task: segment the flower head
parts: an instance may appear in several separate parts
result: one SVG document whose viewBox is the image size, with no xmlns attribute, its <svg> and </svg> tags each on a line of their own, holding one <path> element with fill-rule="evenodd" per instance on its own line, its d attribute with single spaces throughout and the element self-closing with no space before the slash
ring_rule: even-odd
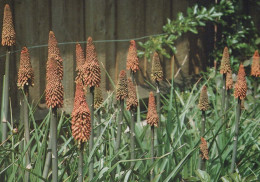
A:
<svg viewBox="0 0 260 182">
<path fill-rule="evenodd" d="M 90 111 L 87 103 L 85 97 L 82 84 L 81 83 L 77 83 L 76 88 L 74 101 L 74 105 L 73 110 L 71 115 L 72 117 L 71 124 L 72 122 L 71 130 L 72 128 L 72 136 L 73 136 L 75 140 L 77 140 L 79 144 L 80 144 L 87 141 L 89 138 L 91 134 L 91 122 Z"/>
<path fill-rule="evenodd" d="M 223 53 L 222 59 L 221 61 L 220 72 L 221 74 L 225 74 L 231 70 L 229 55 L 228 49 L 229 48 L 225 47 Z"/>
<path fill-rule="evenodd" d="M 201 158 L 207 160 L 209 160 L 208 152 L 208 148 L 206 140 L 202 137 L 201 138 L 201 142 L 200 146 Z"/>
<path fill-rule="evenodd" d="M 45 92 L 46 100 L 47 107 L 58 108 L 62 107 L 63 103 L 63 96 L 64 92 L 63 90 L 63 86 L 61 82 L 60 75 L 59 76 L 60 72 L 58 69 L 59 67 L 59 63 L 55 56 L 53 56 L 47 61 L 46 78 L 46 88 Z"/>
<path fill-rule="evenodd" d="M 232 73 L 231 69 L 228 73 L 227 71 L 226 80 L 226 90 L 232 89 L 233 85 Z"/>
<path fill-rule="evenodd" d="M 116 98 L 117 100 L 121 100 L 125 99 L 128 95 L 127 80 L 127 78 L 125 70 L 121 70 L 119 75 L 119 79 L 116 89 Z"/>
<path fill-rule="evenodd" d="M 128 95 L 126 104 L 127 106 L 127 110 L 130 110 L 136 108 L 138 106 L 138 102 L 136 93 L 136 89 L 133 83 L 129 77 L 128 80 Z"/>
<path fill-rule="evenodd" d="M 94 108 L 97 109 L 101 106 L 103 102 L 102 91 L 100 87 L 95 87 L 94 92 Z"/>
<path fill-rule="evenodd" d="M 131 40 L 130 43 L 130 45 L 127 57 L 127 66 L 126 64 L 127 70 L 131 70 L 133 72 L 137 72 L 135 71 L 139 70 L 139 64 L 137 54 L 136 44 L 134 40 Z"/>
<path fill-rule="evenodd" d="M 159 118 L 156 110 L 155 99 L 153 93 L 154 92 L 150 92 L 149 97 L 148 109 L 147 118 L 147 122 L 149 125 L 158 127 Z"/>
<path fill-rule="evenodd" d="M 162 67 L 160 62 L 159 57 L 157 52 L 155 52 L 153 56 L 152 65 L 151 76 L 152 80 L 157 81 L 161 81 L 163 78 L 163 74 Z"/>
<path fill-rule="evenodd" d="M 80 74 L 79 71 L 80 73 L 80 68 L 83 64 L 84 66 L 85 58 L 84 53 L 82 48 L 80 44 L 76 44 L 76 67 L 77 75 L 75 79 L 75 82 L 79 82 L 80 80 Z"/>
<path fill-rule="evenodd" d="M 10 7 L 8 4 L 6 4 L 4 10 L 3 24 L 2 35 L 2 45 L 5 46 L 10 46 L 14 45 L 16 40 L 16 36 L 13 23 L 12 14 Z"/>
<path fill-rule="evenodd" d="M 200 110 L 204 111 L 208 110 L 209 106 L 208 100 L 207 87 L 204 85 L 201 91 L 199 102 L 198 106 Z"/>
<path fill-rule="evenodd" d="M 251 70 L 251 75 L 256 77 L 260 77 L 260 59 L 259 55 L 258 50 L 256 50 L 253 56 Z"/>
<path fill-rule="evenodd" d="M 34 74 L 30 60 L 30 56 L 27 47 L 23 47 L 21 52 L 20 59 L 20 65 L 18 73 L 18 78 L 17 85 L 19 89 L 24 89 L 24 86 L 33 86 L 34 84 Z"/>
<path fill-rule="evenodd" d="M 246 97 L 247 87 L 247 85 L 245 75 L 246 75 L 245 72 L 244 67 L 241 63 L 240 65 L 237 77 L 237 81 L 235 85 L 234 94 L 235 98 L 238 98 L 242 100 Z"/>
</svg>

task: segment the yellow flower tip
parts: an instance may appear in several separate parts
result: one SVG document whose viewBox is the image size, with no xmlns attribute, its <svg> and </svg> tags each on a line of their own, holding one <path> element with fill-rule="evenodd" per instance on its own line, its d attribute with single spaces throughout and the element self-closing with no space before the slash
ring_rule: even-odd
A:
<svg viewBox="0 0 260 182">
<path fill-rule="evenodd" d="M 208 100 L 207 87 L 204 85 L 201 91 L 199 102 L 198 106 L 200 110 L 204 111 L 208 110 L 209 106 Z"/>
<path fill-rule="evenodd" d="M 260 77 L 260 60 L 258 50 L 256 50 L 253 56 L 252 61 L 251 71 L 251 75 L 256 77 Z"/>
<path fill-rule="evenodd" d="M 152 63 L 151 77 L 153 81 L 161 81 L 163 78 L 163 72 L 159 57 L 158 53 L 156 51 L 153 56 Z"/>
<path fill-rule="evenodd" d="M 137 72 L 135 71 L 139 70 L 139 63 L 138 59 L 137 54 L 136 44 L 134 40 L 132 40 L 131 39 L 130 44 L 127 57 L 127 63 L 126 68 L 127 66 L 127 70 L 131 70 L 133 72 Z"/>
<path fill-rule="evenodd" d="M 12 14 L 10 7 L 8 4 L 6 4 L 4 10 L 3 24 L 2 35 L 2 45 L 5 46 L 11 46 L 15 44 L 16 38 L 16 34 L 14 28 Z"/>
<path fill-rule="evenodd" d="M 127 80 L 127 78 L 125 70 L 121 70 L 119 74 L 119 79 L 116 89 L 116 98 L 117 100 L 121 100 L 125 99 L 128 95 Z"/>
<path fill-rule="evenodd" d="M 228 49 L 226 46 L 224 49 L 222 58 L 220 68 L 220 72 L 221 74 L 225 74 L 231 70 L 229 55 Z"/>
<path fill-rule="evenodd" d="M 235 99 L 236 98 L 238 98 L 242 100 L 246 97 L 247 87 L 246 79 L 245 76 L 246 76 L 243 64 L 240 64 L 240 65 L 237 77 L 237 81 L 235 85 L 234 92 Z"/>
<path fill-rule="evenodd" d="M 135 109 L 138 105 L 138 101 L 136 93 L 136 89 L 135 86 L 130 78 L 128 78 L 128 95 L 126 104 L 127 106 L 127 110 Z"/>
<path fill-rule="evenodd" d="M 30 60 L 30 56 L 27 47 L 23 47 L 21 51 L 20 60 L 20 65 L 18 73 L 18 76 L 17 85 L 19 89 L 24 89 L 24 86 L 33 86 L 34 84 L 34 74 Z"/>
<path fill-rule="evenodd" d="M 147 124 L 150 124 L 148 125 L 158 127 L 159 119 L 156 109 L 155 100 L 153 93 L 154 92 L 150 92 L 149 95 L 148 111 L 147 116 Z"/>
<path fill-rule="evenodd" d="M 209 160 L 208 152 L 208 148 L 206 140 L 202 137 L 201 138 L 200 151 L 201 155 L 200 155 L 202 159 Z"/>
</svg>

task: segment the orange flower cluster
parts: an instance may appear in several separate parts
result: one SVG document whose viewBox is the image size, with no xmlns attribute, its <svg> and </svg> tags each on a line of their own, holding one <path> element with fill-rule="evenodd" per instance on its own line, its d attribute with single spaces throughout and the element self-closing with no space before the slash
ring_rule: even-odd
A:
<svg viewBox="0 0 260 182">
<path fill-rule="evenodd" d="M 27 47 L 23 47 L 21 51 L 20 60 L 20 65 L 18 73 L 18 78 L 17 85 L 19 89 L 24 89 L 24 86 L 33 86 L 34 84 L 34 75 L 32 67 L 30 60 L 30 56 Z"/>
<path fill-rule="evenodd" d="M 5 46 L 11 46 L 15 44 L 16 35 L 15 32 L 12 17 L 12 13 L 9 5 L 7 4 L 6 3 L 4 10 L 3 24 L 2 35 L 2 45 Z"/>
<path fill-rule="evenodd" d="M 102 105 L 103 101 L 102 92 L 100 87 L 95 87 L 94 94 L 94 108 L 97 109 Z"/>
<path fill-rule="evenodd" d="M 163 78 L 163 74 L 162 67 L 160 62 L 158 53 L 156 51 L 153 56 L 152 65 L 151 76 L 152 80 L 157 81 L 161 81 Z"/>
<path fill-rule="evenodd" d="M 91 37 L 89 37 L 87 41 L 86 56 L 86 60 L 84 64 L 84 65 L 81 66 L 79 70 L 79 76 L 82 80 L 84 84 L 85 85 L 91 87 L 96 86 L 94 87 L 99 87 L 101 80 L 101 73 L 100 66 L 98 62 L 97 56 L 94 44 L 93 45 L 93 41 Z"/>
<path fill-rule="evenodd" d="M 209 106 L 208 100 L 207 87 L 204 85 L 201 91 L 199 102 L 198 106 L 200 110 L 204 111 L 208 110 Z"/>
<path fill-rule="evenodd" d="M 116 90 L 116 98 L 117 100 L 121 100 L 125 99 L 128 95 L 127 80 L 127 78 L 125 70 L 121 70 L 119 75 L 119 79 Z"/>
<path fill-rule="evenodd" d="M 135 71 L 139 70 L 139 64 L 137 54 L 136 44 L 134 40 L 131 40 L 130 43 L 130 45 L 127 57 L 127 70 L 131 70 L 133 72 L 137 72 Z"/>
<path fill-rule="evenodd" d="M 54 55 L 47 61 L 46 78 L 46 88 L 45 92 L 46 100 L 47 107 L 58 108 L 62 107 L 63 103 L 63 95 L 64 91 L 63 90 L 63 86 L 61 82 L 60 75 L 59 66 L 59 62 Z"/>
<path fill-rule="evenodd" d="M 51 31 L 49 32 L 48 49 L 48 60 L 52 59 L 51 58 L 51 57 L 55 57 L 54 58 L 57 62 L 57 73 L 59 77 L 60 80 L 64 79 L 63 78 L 63 60 L 60 55 L 60 50 L 59 50 L 57 41 L 55 35 L 53 31 Z"/>
<path fill-rule="evenodd" d="M 253 56 L 251 70 L 251 75 L 256 77 L 260 77 L 260 59 L 259 55 L 258 50 L 256 50 Z"/>
<path fill-rule="evenodd" d="M 130 110 L 136 108 L 138 106 L 138 102 L 136 93 L 136 89 L 133 83 L 129 77 L 128 80 L 128 96 L 126 104 L 127 106 L 127 110 Z"/>
<path fill-rule="evenodd" d="M 229 48 L 225 47 L 223 53 L 222 59 L 221 61 L 220 72 L 221 74 L 225 74 L 231 70 L 229 55 L 228 49 Z"/>
<path fill-rule="evenodd" d="M 154 92 L 150 92 L 149 97 L 148 109 L 147 118 L 147 124 L 149 124 L 149 125 L 158 127 L 159 118 L 156 110 L 155 99 L 153 93 Z"/>
<path fill-rule="evenodd" d="M 226 80 L 226 90 L 232 89 L 233 85 L 232 72 L 232 71 L 231 69 L 228 73 L 227 71 Z"/>
<path fill-rule="evenodd" d="M 77 140 L 80 145 L 82 142 L 86 142 L 89 138 L 91 134 L 91 120 L 89 108 L 87 103 L 85 97 L 82 84 L 81 83 L 77 83 L 76 86 L 75 97 L 74 101 L 74 105 L 73 110 L 71 115 L 72 117 L 71 124 L 72 122 L 71 130 L 72 128 L 72 136 L 73 136 L 75 140 Z"/>
<path fill-rule="evenodd" d="M 204 159 L 209 160 L 208 152 L 208 148 L 206 140 L 202 137 L 201 138 L 201 142 L 200 146 L 201 158 Z"/>
<path fill-rule="evenodd" d="M 245 79 L 246 74 L 245 73 L 244 67 L 241 63 L 240 65 L 237 77 L 237 81 L 235 85 L 235 87 L 234 94 L 235 98 L 240 98 L 242 101 L 246 96 L 247 88 L 246 77 Z"/>
<path fill-rule="evenodd" d="M 75 81 L 76 83 L 80 81 L 80 76 L 79 71 L 81 66 L 84 65 L 85 59 L 83 50 L 80 44 L 76 44 L 76 67 L 77 75 L 75 79 Z"/>
</svg>

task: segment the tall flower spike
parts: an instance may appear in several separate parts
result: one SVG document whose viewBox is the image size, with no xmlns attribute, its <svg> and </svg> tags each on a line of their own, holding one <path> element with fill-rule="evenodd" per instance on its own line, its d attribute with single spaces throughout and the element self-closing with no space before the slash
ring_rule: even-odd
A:
<svg viewBox="0 0 260 182">
<path fill-rule="evenodd" d="M 61 79 L 63 79 L 63 60 L 60 55 L 60 50 L 59 50 L 57 41 L 55 35 L 53 31 L 51 31 L 49 32 L 48 49 L 48 59 L 51 59 L 49 58 L 54 57 L 57 61 L 58 68 L 57 71 L 60 78 Z"/>
<path fill-rule="evenodd" d="M 256 77 L 260 77 L 260 59 L 259 55 L 258 50 L 256 50 L 253 56 L 252 61 L 251 71 L 251 75 Z"/>
<path fill-rule="evenodd" d="M 10 46 L 14 45 L 16 40 L 16 36 L 13 23 L 12 14 L 10 7 L 8 4 L 6 4 L 4 10 L 3 24 L 2 35 L 2 45 L 5 46 Z"/>
<path fill-rule="evenodd" d="M 162 67 L 160 61 L 159 56 L 157 52 L 155 52 L 153 56 L 152 64 L 151 77 L 153 81 L 161 81 L 163 78 L 163 74 Z"/>
<path fill-rule="evenodd" d="M 208 148 L 206 140 L 202 137 L 201 138 L 201 142 L 200 146 L 201 158 L 207 160 L 209 160 L 208 152 Z"/>
<path fill-rule="evenodd" d="M 74 105 L 73 110 L 71 115 L 72 117 L 71 124 L 72 122 L 71 130 L 72 128 L 72 136 L 73 136 L 75 140 L 77 140 L 79 144 L 80 144 L 87 141 L 90 137 L 91 131 L 91 122 L 90 111 L 87 103 L 85 97 L 82 84 L 77 82 L 76 87 L 74 102 Z"/>
<path fill-rule="evenodd" d="M 45 93 L 46 99 L 46 103 L 48 107 L 57 108 L 62 107 L 63 103 L 63 95 L 64 91 L 63 90 L 63 86 L 61 82 L 60 75 L 59 76 L 60 71 L 58 70 L 59 66 L 59 63 L 55 56 L 53 56 L 47 61 L 46 78 L 46 88 Z"/>
<path fill-rule="evenodd" d="M 126 104 L 127 106 L 127 110 L 135 109 L 138 105 L 138 102 L 136 93 L 136 89 L 133 83 L 129 77 L 128 79 L 128 95 Z"/>
<path fill-rule="evenodd" d="M 101 80 L 101 73 L 100 66 L 98 61 L 96 52 L 95 47 L 93 43 L 93 41 L 91 37 L 89 37 L 87 41 L 86 56 L 86 60 L 84 64 L 80 67 L 79 74 L 80 78 L 82 79 L 85 86 L 94 87 L 92 86 L 99 87 Z"/>
<path fill-rule="evenodd" d="M 201 91 L 199 102 L 198 106 L 200 110 L 204 111 L 208 110 L 209 106 L 208 100 L 207 87 L 204 85 Z"/>
<path fill-rule="evenodd" d="M 220 72 L 221 74 L 225 74 L 231 70 L 229 55 L 228 49 L 229 48 L 225 47 L 223 53 L 222 59 L 221 61 Z"/>
<path fill-rule="evenodd" d="M 127 80 L 127 78 L 125 70 L 121 70 L 119 75 L 119 79 L 116 89 L 116 98 L 117 100 L 121 100 L 125 99 L 128 95 Z"/>
<path fill-rule="evenodd" d="M 153 93 L 154 92 L 150 92 L 149 97 L 148 109 L 147 118 L 147 124 L 149 124 L 149 125 L 158 127 L 159 118 L 156 110 L 155 99 Z"/>
<path fill-rule="evenodd" d="M 94 94 L 94 108 L 97 109 L 101 106 L 103 102 L 102 91 L 100 87 L 95 87 Z"/>
<path fill-rule="evenodd" d="M 228 73 L 227 71 L 226 80 L 226 90 L 232 89 L 233 85 L 232 73 L 231 69 Z"/>
<path fill-rule="evenodd" d="M 135 71 L 139 70 L 139 64 L 137 54 L 136 44 L 134 40 L 131 40 L 130 43 L 130 45 L 127 57 L 127 70 L 131 70 L 133 72 L 137 72 Z"/>
<path fill-rule="evenodd" d="M 240 98 L 242 100 L 246 97 L 247 87 L 247 85 L 245 75 L 246 75 L 245 72 L 244 67 L 241 63 L 240 65 L 237 77 L 237 81 L 235 85 L 235 87 L 234 94 L 235 98 Z"/>
<path fill-rule="evenodd" d="M 23 89 L 25 85 L 29 86 L 33 86 L 34 84 L 34 75 L 32 67 L 30 60 L 30 56 L 27 47 L 23 47 L 21 51 L 20 60 L 20 65 L 18 73 L 18 78 L 17 85 L 19 89 Z"/>
<path fill-rule="evenodd" d="M 82 48 L 80 44 L 76 44 L 76 67 L 77 75 L 75 79 L 75 82 L 79 82 L 80 80 L 80 74 L 79 71 L 80 73 L 80 68 L 83 64 L 84 66 L 85 58 L 84 53 Z"/>
</svg>

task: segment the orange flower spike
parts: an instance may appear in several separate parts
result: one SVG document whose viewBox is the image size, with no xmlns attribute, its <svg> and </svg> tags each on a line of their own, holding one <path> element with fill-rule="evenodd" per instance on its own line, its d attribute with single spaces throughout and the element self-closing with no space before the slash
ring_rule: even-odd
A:
<svg viewBox="0 0 260 182">
<path fill-rule="evenodd" d="M 81 79 L 82 79 L 85 86 L 94 87 L 92 86 L 99 87 L 101 80 L 101 73 L 100 66 L 98 61 L 96 52 L 95 47 L 93 43 L 93 41 L 91 37 L 89 37 L 87 41 L 86 56 L 86 60 L 83 66 L 82 65 L 80 69 L 80 73 Z"/>
<path fill-rule="evenodd" d="M 221 61 L 220 72 L 221 74 L 225 74 L 231 70 L 229 55 L 228 49 L 229 48 L 225 47 L 223 52 L 223 56 Z"/>
<path fill-rule="evenodd" d="M 72 131 L 72 136 L 73 136 L 75 140 L 77 140 L 79 144 L 80 144 L 89 140 L 91 133 L 91 122 L 90 111 L 87 103 L 85 97 L 82 84 L 78 83 L 77 82 L 76 87 L 74 102 L 74 105 L 73 110 L 71 115 L 72 117 L 71 123 L 72 123 L 71 127 Z"/>
<path fill-rule="evenodd" d="M 127 79 L 126 73 L 125 70 L 121 70 L 119 75 L 119 79 L 116 89 L 116 98 L 117 100 L 121 100 L 125 99 L 128 95 Z"/>
<path fill-rule="evenodd" d="M 17 85 L 19 89 L 24 89 L 24 86 L 33 86 L 34 84 L 34 74 L 30 60 L 30 56 L 27 47 L 23 47 L 21 52 L 20 59 L 20 65 L 18 73 L 18 78 Z"/>
<path fill-rule="evenodd" d="M 209 106 L 208 100 L 207 87 L 204 85 L 201 91 L 199 102 L 198 106 L 200 110 L 204 111 L 208 110 Z"/>
<path fill-rule="evenodd" d="M 85 58 L 83 50 L 80 44 L 76 44 L 76 70 L 78 70 L 80 66 L 82 66 L 84 64 L 85 60 Z"/>
<path fill-rule="evenodd" d="M 12 16 L 12 13 L 9 5 L 7 4 L 6 3 L 4 10 L 3 24 L 2 35 L 2 45 L 5 46 L 11 46 L 15 44 L 16 38 L 16 34 L 14 28 Z"/>
<path fill-rule="evenodd" d="M 233 85 L 232 73 L 231 69 L 228 73 L 227 71 L 226 80 L 226 90 L 232 89 Z"/>
<path fill-rule="evenodd" d="M 46 88 L 45 92 L 46 100 L 47 107 L 58 108 L 62 107 L 63 103 L 63 96 L 64 92 L 62 82 L 61 84 L 60 74 L 59 76 L 60 71 L 58 70 L 59 66 L 58 60 L 55 59 L 55 56 L 53 56 L 47 61 L 46 78 Z"/>
<path fill-rule="evenodd" d="M 200 146 L 201 158 L 207 160 L 209 160 L 208 152 L 208 148 L 206 140 L 202 137 L 201 138 L 201 142 Z"/>
<path fill-rule="evenodd" d="M 138 105 L 138 100 L 137 98 L 135 85 L 133 83 L 129 77 L 128 79 L 128 95 L 126 104 L 127 106 L 127 110 L 135 109 Z"/>
<path fill-rule="evenodd" d="M 147 118 L 147 124 L 149 124 L 149 125 L 158 127 L 159 118 L 156 110 L 155 99 L 153 93 L 154 92 L 150 92 L 149 97 L 148 109 Z"/>
<path fill-rule="evenodd" d="M 102 91 L 100 87 L 95 87 L 94 94 L 94 108 L 97 109 L 101 106 L 103 102 Z"/>
<path fill-rule="evenodd" d="M 253 56 L 252 61 L 251 71 L 251 75 L 256 77 L 260 77 L 260 59 L 259 55 L 258 50 L 256 50 Z"/>
<path fill-rule="evenodd" d="M 234 94 L 235 98 L 240 98 L 242 100 L 246 97 L 247 87 L 247 85 L 245 75 L 246 75 L 245 72 L 244 67 L 241 63 L 240 65 L 237 77 L 237 81 L 235 85 L 235 87 Z"/>
<path fill-rule="evenodd" d="M 152 80 L 157 81 L 161 81 L 163 78 L 163 74 L 162 67 L 160 61 L 159 56 L 157 52 L 155 52 L 153 56 L 152 65 L 151 76 Z"/>
<path fill-rule="evenodd" d="M 127 66 L 127 70 L 131 70 L 133 72 L 137 72 L 135 71 L 139 70 L 139 64 L 137 54 L 136 44 L 134 40 L 131 40 L 130 43 L 129 49 L 127 57 L 127 63 L 126 68 Z"/>
</svg>

